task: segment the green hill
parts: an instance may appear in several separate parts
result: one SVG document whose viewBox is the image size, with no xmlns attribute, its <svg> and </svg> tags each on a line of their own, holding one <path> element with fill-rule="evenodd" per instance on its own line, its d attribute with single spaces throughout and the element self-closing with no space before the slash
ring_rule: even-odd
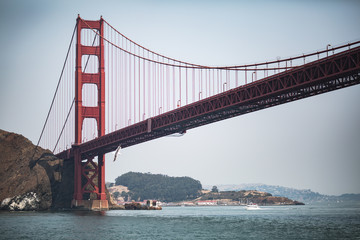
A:
<svg viewBox="0 0 360 240">
<path fill-rule="evenodd" d="M 194 199 L 200 196 L 202 187 L 200 181 L 193 179 L 189 177 L 171 177 L 164 175 L 159 174 L 141 173 L 133 172 L 129 172 L 120 176 L 115 179 L 115 185 L 122 185 L 128 187 L 129 191 L 128 193 L 123 192 L 121 193 L 123 197 L 128 200 L 133 200 L 140 201 L 148 199 L 155 199 L 166 202 L 173 202 L 186 200 L 190 199 Z"/>
</svg>

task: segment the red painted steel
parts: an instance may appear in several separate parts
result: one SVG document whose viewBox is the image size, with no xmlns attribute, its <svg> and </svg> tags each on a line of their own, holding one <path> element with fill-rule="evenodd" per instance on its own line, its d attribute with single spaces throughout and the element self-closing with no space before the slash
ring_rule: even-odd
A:
<svg viewBox="0 0 360 240">
<path fill-rule="evenodd" d="M 96 138 L 102 134 L 96 134 L 96 129 L 101 130 L 103 120 L 98 113 L 101 109 L 101 99 L 97 95 L 102 86 L 100 77 L 101 73 L 91 73 L 100 67 L 96 60 L 98 52 L 102 50 L 104 42 L 106 60 L 105 62 L 108 73 L 106 77 L 107 100 L 106 111 L 106 134 L 150 118 L 158 119 L 160 114 L 180 109 L 185 105 L 189 105 L 243 85 L 245 87 L 250 79 L 254 81 L 297 68 L 307 61 L 311 61 L 332 55 L 344 49 L 349 49 L 360 45 L 360 41 L 350 43 L 340 46 L 326 46 L 326 50 L 314 52 L 293 57 L 274 61 L 242 65 L 213 67 L 198 65 L 180 61 L 158 54 L 147 49 L 127 38 L 102 19 L 104 26 L 98 21 L 85 21 L 80 18 L 79 28 L 87 29 L 80 34 L 76 27 L 74 32 L 82 38 L 83 45 L 79 44 L 75 46 L 75 41 L 70 42 L 69 49 L 54 97 L 40 137 L 38 143 L 45 148 L 52 149 L 55 154 L 69 148 L 72 144 Z M 85 54 L 95 54 L 82 63 L 89 73 L 81 73 L 81 59 L 74 57 L 76 51 L 83 56 L 82 60 L 86 60 Z M 75 65 L 77 78 L 76 99 L 72 87 L 75 80 Z M 86 119 L 83 130 L 81 130 L 84 119 Z M 83 84 L 92 85 L 83 88 Z M 99 28 L 105 28 L 100 33 Z M 74 133 L 76 127 L 76 140 Z M 99 99 L 100 103 L 96 104 Z"/>
<path fill-rule="evenodd" d="M 360 41 L 355 42 L 329 49 L 329 45 L 322 51 L 280 60 L 245 65 L 214 67 L 198 65 L 172 59 L 149 50 L 127 38 L 115 29 L 102 18 L 97 21 L 82 20 L 79 15 L 73 35 L 77 36 L 76 46 L 71 41 L 62 72 L 38 144 L 44 134 L 46 140 L 59 133 L 58 138 L 45 144 L 58 153 L 58 158 L 74 160 L 74 204 L 80 206 L 85 194 L 96 193 L 99 201 L 106 201 L 105 188 L 105 163 L 104 154 L 116 150 L 119 145 L 123 148 L 175 133 L 182 133 L 189 129 L 255 111 L 353 85 L 360 83 Z M 93 67 L 99 70 L 95 73 L 85 73 L 90 57 L 83 68 L 81 59 L 85 55 L 98 57 Z M 105 50 L 104 43 L 106 44 L 107 84 L 107 133 L 105 136 Z M 87 42 L 82 45 L 82 37 L 86 38 L 86 34 L 95 36 L 90 47 Z M 93 119 L 91 128 L 83 130 L 84 119 Z M 70 82 L 72 87 L 75 78 L 75 96 L 70 94 Z M 84 84 L 92 84 L 97 88 L 83 89 Z M 97 135 L 88 129 L 97 128 Z M 346 48 L 350 49 L 335 54 L 335 50 L 340 51 Z M 93 140 L 84 142 L 92 134 Z M 305 64 L 306 61 L 314 60 L 317 56 L 318 60 Z M 92 102 L 85 106 L 82 100 Z M 327 55 L 320 60 L 320 54 Z M 97 106 L 94 100 L 97 92 Z M 68 132 L 75 132 L 70 138 Z M 72 60 L 76 52 L 76 61 Z M 71 142 L 72 148 L 67 149 Z M 87 93 L 89 98 L 84 98 Z"/>
<path fill-rule="evenodd" d="M 76 56 L 75 90 L 75 144 L 73 145 L 74 165 L 74 200 L 79 201 L 83 200 L 83 193 L 96 193 L 99 200 L 106 200 L 105 187 L 105 181 L 104 170 L 105 172 L 104 158 L 102 154 L 97 154 L 98 158 L 98 162 L 96 165 L 93 161 L 93 156 L 88 158 L 86 162 L 82 162 L 82 151 L 81 147 L 82 141 L 82 131 L 84 119 L 89 118 L 93 118 L 97 121 L 98 136 L 100 137 L 105 134 L 105 82 L 104 59 L 104 47 L 103 40 L 101 37 L 98 46 L 83 46 L 81 43 L 81 31 L 90 27 L 99 31 L 100 35 L 104 33 L 102 17 L 99 21 L 87 21 L 80 18 L 80 15 L 77 19 L 77 33 Z M 83 106 L 82 101 L 83 100 L 82 91 L 84 84 L 94 84 L 97 86 L 98 94 L 98 105 L 94 107 L 89 107 Z M 97 73 L 84 73 L 82 69 L 82 55 L 93 55 L 97 57 L 99 62 L 99 69 Z M 82 186 L 82 177 L 86 179 L 86 183 Z M 87 177 L 91 171 L 92 173 L 91 177 Z M 88 190 L 89 184 L 93 190 Z M 97 179 L 97 184 L 95 183 L 95 179 Z"/>
<path fill-rule="evenodd" d="M 119 145 L 123 148 L 171 134 L 184 131 L 207 124 L 229 118 L 311 96 L 346 87 L 360 83 L 360 47 L 357 47 L 292 69 L 227 91 L 160 115 L 119 130 L 80 145 L 82 159 L 109 152 L 114 151 Z M 74 157 L 73 151 L 59 153 L 58 156 L 64 158 Z"/>
</svg>

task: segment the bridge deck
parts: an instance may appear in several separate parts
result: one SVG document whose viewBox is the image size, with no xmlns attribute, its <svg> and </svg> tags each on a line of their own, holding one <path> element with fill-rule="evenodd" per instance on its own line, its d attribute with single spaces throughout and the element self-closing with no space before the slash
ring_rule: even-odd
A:
<svg viewBox="0 0 360 240">
<path fill-rule="evenodd" d="M 79 146 L 83 159 L 101 154 L 104 154 L 115 150 L 120 144 L 122 148 L 127 147 L 161 137 L 225 119 L 285 103 L 353 85 L 360 83 L 360 46 L 304 65 L 263 79 L 213 96 L 152 118 L 146 120 L 111 133 L 82 144 Z M 69 159 L 73 158 L 73 150 L 69 149 L 56 155 L 64 159 Z"/>
</svg>

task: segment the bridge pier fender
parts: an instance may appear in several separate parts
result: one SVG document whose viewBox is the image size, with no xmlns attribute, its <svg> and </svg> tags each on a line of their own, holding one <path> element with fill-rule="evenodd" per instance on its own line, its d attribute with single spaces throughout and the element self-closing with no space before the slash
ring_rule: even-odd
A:
<svg viewBox="0 0 360 240">
<path fill-rule="evenodd" d="M 100 211 L 104 211 L 109 210 L 109 205 L 107 200 L 74 200 L 76 199 L 72 200 L 72 208 L 75 208 L 81 210 Z"/>
<path fill-rule="evenodd" d="M 83 200 L 81 200 L 73 199 L 71 203 L 71 207 L 74 208 L 79 208 L 84 206 L 84 204 Z"/>
<path fill-rule="evenodd" d="M 105 198 L 105 200 L 86 200 L 85 203 L 85 208 L 90 209 L 88 210 L 99 211 L 109 210 L 109 207 L 108 202 Z"/>
</svg>

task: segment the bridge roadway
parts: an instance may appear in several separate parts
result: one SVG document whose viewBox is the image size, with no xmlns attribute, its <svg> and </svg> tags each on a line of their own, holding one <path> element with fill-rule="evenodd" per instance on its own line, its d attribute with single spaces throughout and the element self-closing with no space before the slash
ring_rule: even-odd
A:
<svg viewBox="0 0 360 240">
<path fill-rule="evenodd" d="M 119 145 L 123 148 L 127 147 L 171 134 L 185 131 L 197 127 L 218 121 L 255 111 L 304 98 L 334 90 L 354 85 L 360 83 L 360 47 L 356 47 L 336 54 L 298 67 L 227 91 L 159 115 L 92 140 L 79 145 L 82 159 L 107 153 L 116 150 Z M 58 157 L 64 159 L 73 159 L 74 153 L 72 148 L 57 154 Z"/>
</svg>

